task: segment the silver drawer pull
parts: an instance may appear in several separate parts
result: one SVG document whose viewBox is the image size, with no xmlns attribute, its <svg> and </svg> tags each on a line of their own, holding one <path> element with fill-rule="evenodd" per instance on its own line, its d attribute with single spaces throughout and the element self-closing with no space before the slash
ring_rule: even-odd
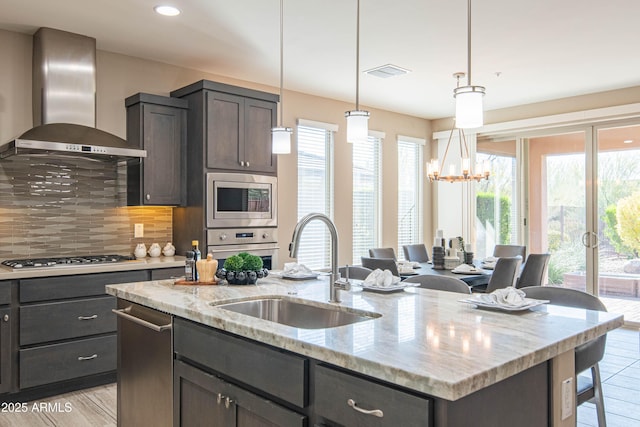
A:
<svg viewBox="0 0 640 427">
<path fill-rule="evenodd" d="M 223 397 L 221 393 L 218 393 L 217 396 L 217 404 L 220 404 L 222 400 Z"/>
<path fill-rule="evenodd" d="M 99 356 L 96 354 L 92 354 L 94 355 L 83 357 L 85 356 L 79 356 L 78 359 L 79 361 L 83 361 L 90 360 L 97 358 Z"/>
<path fill-rule="evenodd" d="M 382 418 L 383 416 L 383 411 L 378 409 L 370 410 L 366 410 L 358 407 L 356 403 L 353 399 L 348 399 L 347 402 L 348 406 L 352 407 L 355 410 L 359 412 L 364 414 L 371 415 Z"/>
<path fill-rule="evenodd" d="M 228 397 L 226 397 L 225 402 L 225 408 L 228 409 L 229 409 L 230 404 L 234 401 L 232 400 Z"/>
<path fill-rule="evenodd" d="M 91 316 L 78 316 L 78 320 L 92 320 L 98 318 L 98 316 L 99 315 L 95 314 Z"/>
</svg>

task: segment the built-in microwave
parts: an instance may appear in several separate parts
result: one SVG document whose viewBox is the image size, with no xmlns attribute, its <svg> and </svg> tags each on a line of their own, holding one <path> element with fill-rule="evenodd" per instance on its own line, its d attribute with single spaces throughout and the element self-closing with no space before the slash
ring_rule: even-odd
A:
<svg viewBox="0 0 640 427">
<path fill-rule="evenodd" d="M 249 227 L 277 227 L 277 178 L 272 176 L 244 174 L 240 173 L 206 173 L 206 220 L 207 228 Z"/>
</svg>

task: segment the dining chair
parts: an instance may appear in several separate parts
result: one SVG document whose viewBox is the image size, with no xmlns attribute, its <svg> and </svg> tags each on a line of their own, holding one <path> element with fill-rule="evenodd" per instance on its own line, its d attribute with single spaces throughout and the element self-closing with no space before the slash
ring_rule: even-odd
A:
<svg viewBox="0 0 640 427">
<path fill-rule="evenodd" d="M 545 253 L 543 254 L 530 254 L 528 255 L 516 284 L 516 288 L 522 288 L 532 286 L 543 286 L 545 280 L 550 259 L 550 253 Z"/>
<path fill-rule="evenodd" d="M 510 257 L 521 256 L 523 260 L 526 258 L 526 246 L 514 245 L 495 245 L 494 249 L 493 256 L 497 258 L 502 257 Z"/>
<path fill-rule="evenodd" d="M 419 288 L 423 288 L 444 291 L 461 293 L 466 294 L 471 294 L 470 287 L 462 280 L 452 277 L 428 275 L 418 275 L 407 278 L 403 283 L 419 283 Z"/>
<path fill-rule="evenodd" d="M 353 266 L 348 266 L 339 267 L 339 272 L 342 279 L 347 277 L 346 273 L 348 267 L 348 275 L 349 279 L 363 280 L 367 278 L 368 276 L 373 270 L 364 267 L 358 266 Z"/>
<path fill-rule="evenodd" d="M 515 285 L 522 261 L 522 256 L 516 256 L 512 257 L 499 257 L 489 281 L 485 292 L 490 293 L 498 289 L 504 288 Z"/>
<path fill-rule="evenodd" d="M 599 364 L 604 355 L 606 340 L 605 334 L 575 348 L 576 402 L 576 407 L 586 402 L 595 403 L 599 427 L 606 427 L 606 420 Z M 528 298 L 549 300 L 551 304 L 600 311 L 607 311 L 605 305 L 596 297 L 580 290 L 551 286 L 535 286 L 522 288 Z M 590 377 L 580 374 L 590 369 Z"/>
<path fill-rule="evenodd" d="M 397 265 L 395 260 L 391 258 L 379 258 L 365 257 L 361 257 L 361 263 L 363 267 L 373 270 L 377 269 L 386 270 L 390 270 L 393 276 L 400 277 L 398 270 Z"/>
<path fill-rule="evenodd" d="M 403 245 L 403 249 L 404 255 L 406 260 L 413 262 L 429 262 L 429 257 L 426 246 L 425 244 L 411 244 L 409 245 Z"/>
<path fill-rule="evenodd" d="M 390 258 L 396 261 L 397 259 L 394 248 L 370 248 L 369 251 L 369 257 L 374 258 Z"/>
</svg>

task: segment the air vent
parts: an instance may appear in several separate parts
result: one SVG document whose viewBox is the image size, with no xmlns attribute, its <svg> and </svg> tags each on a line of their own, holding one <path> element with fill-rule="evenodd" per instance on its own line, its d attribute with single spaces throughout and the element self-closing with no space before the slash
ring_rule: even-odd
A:
<svg viewBox="0 0 640 427">
<path fill-rule="evenodd" d="M 376 67 L 365 71 L 365 73 L 374 76 L 381 78 L 388 78 L 406 74 L 410 72 L 410 70 L 404 69 L 400 67 L 391 64 L 387 64 L 382 66 Z"/>
</svg>

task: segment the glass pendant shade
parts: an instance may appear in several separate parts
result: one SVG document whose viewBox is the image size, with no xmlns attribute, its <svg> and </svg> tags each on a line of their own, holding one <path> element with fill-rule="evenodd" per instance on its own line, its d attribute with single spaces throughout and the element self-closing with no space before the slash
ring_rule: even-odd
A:
<svg viewBox="0 0 640 427">
<path fill-rule="evenodd" d="M 351 143 L 356 142 L 366 142 L 368 139 L 368 129 L 369 111 L 353 110 L 345 113 L 347 124 L 347 142 Z"/>
<path fill-rule="evenodd" d="M 284 127 L 276 127 L 272 129 L 272 153 L 277 154 L 289 154 L 291 151 L 291 139 L 292 129 Z"/>
<path fill-rule="evenodd" d="M 462 86 L 454 89 L 454 96 L 456 100 L 455 127 L 462 129 L 475 128 L 483 126 L 483 97 L 485 93 L 485 88 L 481 86 Z"/>
</svg>

